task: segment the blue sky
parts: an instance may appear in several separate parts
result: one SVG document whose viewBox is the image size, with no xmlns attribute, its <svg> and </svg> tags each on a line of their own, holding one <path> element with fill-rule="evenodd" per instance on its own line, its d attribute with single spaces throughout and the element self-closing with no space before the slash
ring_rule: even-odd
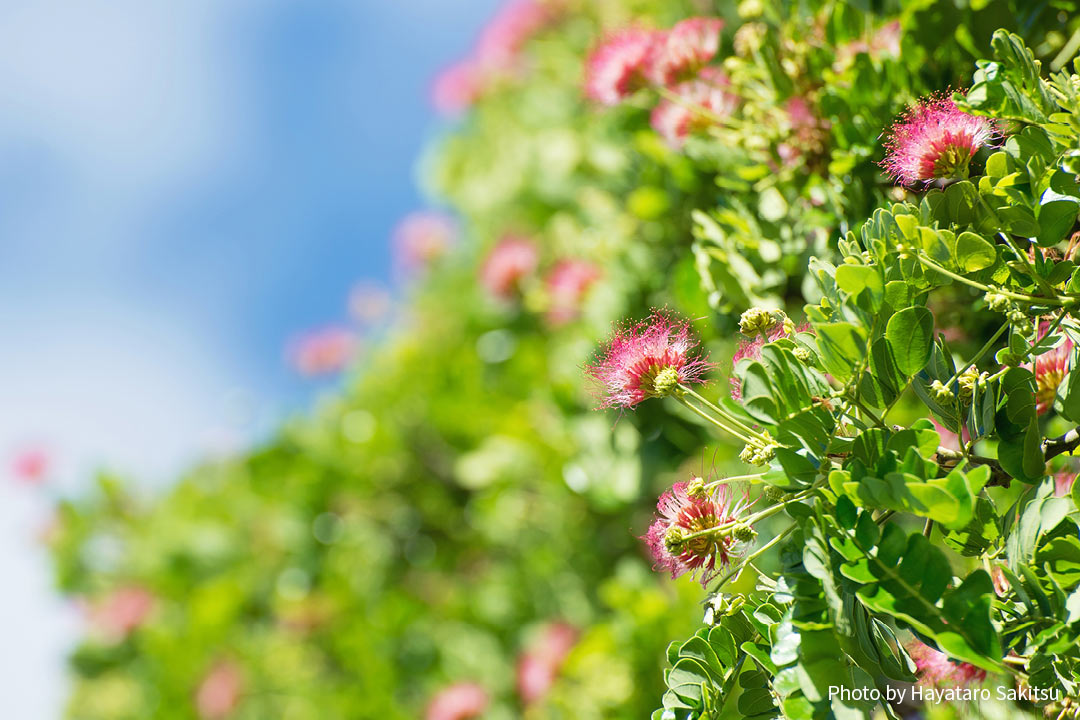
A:
<svg viewBox="0 0 1080 720">
<path fill-rule="evenodd" d="M 423 203 L 416 190 L 415 160 L 438 124 L 425 102 L 430 79 L 440 66 L 462 54 L 499 0 L 184 0 L 0 0 L 0 326 L 6 347 L 0 358 L 0 454 L 27 444 L 45 445 L 56 454 L 55 485 L 75 491 L 93 466 L 109 465 L 158 485 L 198 454 L 243 442 L 307 403 L 317 388 L 293 375 L 283 362 L 283 346 L 298 330 L 344 319 L 346 293 L 358 279 L 389 279 L 389 234 L 398 217 Z M 0 575 L 11 592 L 0 614 L 0 634 L 25 653 L 0 652 L 0 689 L 7 709 L 23 720 L 56 718 L 61 699 L 62 653 L 74 620 L 49 598 L 46 567 L 31 538 L 49 503 L 5 479 L 0 488 Z"/>
</svg>

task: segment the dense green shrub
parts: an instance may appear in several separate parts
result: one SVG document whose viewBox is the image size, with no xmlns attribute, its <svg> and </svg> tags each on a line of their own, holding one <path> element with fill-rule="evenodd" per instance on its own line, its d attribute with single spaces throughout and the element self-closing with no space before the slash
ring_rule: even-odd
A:
<svg viewBox="0 0 1080 720">
<path fill-rule="evenodd" d="M 874 704 L 827 699 L 828 684 L 879 688 L 916 677 L 905 646 L 912 634 L 972 668 L 1075 694 L 1076 508 L 1045 475 L 1074 445 L 1067 421 L 1080 416 L 1067 374 L 1079 330 L 1069 313 L 1080 297 L 1069 238 L 1075 228 L 1080 137 L 1075 75 L 1041 82 L 1035 57 L 1063 66 L 1078 28 L 1071 3 L 740 3 L 568 0 L 512 7 L 465 66 L 469 106 L 423 163 L 425 183 L 462 218 L 462 243 L 417 272 L 409 296 L 374 349 L 354 367 L 344 388 L 251 453 L 196 468 L 163 496 L 147 498 L 109 477 L 88 497 L 61 506 L 52 541 L 60 590 L 132 622 L 93 627 L 71 659 L 77 677 L 69 712 L 74 718 L 416 718 L 435 693 L 455 683 L 478 683 L 484 690 L 461 695 L 495 717 L 646 717 L 662 701 L 661 717 L 863 717 Z M 620 417 L 595 411 L 581 372 L 614 320 L 646 317 L 654 306 L 690 317 L 721 379 L 738 349 L 740 403 L 729 401 L 726 381 L 691 390 L 647 376 L 649 400 Z M 755 572 L 718 567 L 702 624 L 701 587 L 657 575 L 641 542 L 658 492 L 698 476 L 691 500 L 718 492 L 700 485 L 728 474 L 743 477 L 753 516 Z M 882 172 L 882 132 L 916 99 L 951 88 L 971 88 L 955 100 L 969 115 L 994 118 L 994 144 L 930 182 L 899 187 Z M 666 85 L 644 77 L 613 107 L 594 102 L 582 90 L 590 53 L 619 28 L 669 28 L 691 16 L 724 19 L 717 51 Z M 674 537 L 668 549 L 704 560 L 736 535 L 712 525 L 705 549 Z M 556 682 L 529 691 L 520 675 L 539 657 Z M 782 319 L 805 314 L 810 328 L 797 332 Z M 739 454 L 745 458 L 769 466 L 751 476 Z"/>
</svg>

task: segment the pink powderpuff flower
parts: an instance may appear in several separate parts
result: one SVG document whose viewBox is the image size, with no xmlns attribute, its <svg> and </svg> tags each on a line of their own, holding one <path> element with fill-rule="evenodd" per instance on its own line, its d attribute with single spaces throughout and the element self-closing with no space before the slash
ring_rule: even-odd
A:
<svg viewBox="0 0 1080 720">
<path fill-rule="evenodd" d="M 213 666 L 200 683 L 196 693 L 196 707 L 201 720 L 222 720 L 230 715 L 239 703 L 243 685 L 243 678 L 240 668 L 234 663 L 227 661 L 220 661 Z"/>
<path fill-rule="evenodd" d="M 496 69 L 509 67 L 516 63 L 523 47 L 529 39 L 551 22 L 555 15 L 554 9 L 551 5 L 531 0 L 510 0 L 499 9 L 495 15 L 482 30 L 473 55 L 482 66 Z"/>
<path fill-rule="evenodd" d="M 578 630 L 567 623 L 558 622 L 547 625 L 535 646 L 520 656 L 516 666 L 516 685 L 518 694 L 524 704 L 529 705 L 541 700 L 551 688 L 566 657 L 577 642 Z"/>
<path fill-rule="evenodd" d="M 1070 370 L 1073 345 L 1072 340 L 1066 338 L 1052 349 L 1034 358 L 1032 363 L 1022 365 L 1034 374 L 1036 386 L 1036 411 L 1039 416 L 1052 410 L 1059 387 Z M 1049 323 L 1045 321 L 1040 324 L 1037 338 L 1042 339 L 1049 330 Z"/>
<path fill-rule="evenodd" d="M 1064 468 L 1054 474 L 1055 484 L 1055 497 L 1065 497 L 1070 495 L 1074 483 L 1077 477 L 1077 472 L 1069 468 Z"/>
<path fill-rule="evenodd" d="M 917 640 L 913 640 L 906 648 L 916 666 L 920 684 L 925 686 L 942 687 L 956 687 L 972 685 L 984 681 L 987 672 L 967 662 L 958 662 Z"/>
<path fill-rule="evenodd" d="M 358 340 L 352 331 L 339 327 L 328 327 L 308 333 L 293 342 L 288 353 L 292 365 L 303 376 L 312 377 L 337 373 L 344 369 L 354 356 L 358 348 Z"/>
<path fill-rule="evenodd" d="M 348 300 L 348 310 L 351 317 L 355 322 L 366 325 L 375 323 L 384 318 L 391 309 L 392 301 L 389 292 L 384 288 L 376 284 L 362 281 L 351 289 Z"/>
<path fill-rule="evenodd" d="M 582 299 L 591 287 L 602 275 L 600 268 L 593 264 L 582 260 L 567 259 L 557 262 L 545 279 L 549 300 L 549 306 L 546 316 L 547 323 L 553 327 L 561 326 L 575 319 L 578 315 Z"/>
<path fill-rule="evenodd" d="M 586 61 L 585 95 L 592 100 L 605 105 L 615 105 L 649 84 L 646 68 L 654 44 L 660 35 L 656 31 L 638 28 L 627 28 L 610 36 L 593 49 Z"/>
<path fill-rule="evenodd" d="M 151 612 L 155 603 L 154 596 L 147 589 L 137 586 L 129 586 L 115 589 L 90 611 L 90 619 L 93 626 L 110 641 L 117 642 L 125 638 L 145 621 Z"/>
<path fill-rule="evenodd" d="M 739 103 L 738 97 L 724 88 L 729 84 L 722 72 L 703 74 L 709 79 L 700 79 L 682 83 L 673 88 L 678 100 L 665 98 L 656 105 L 650 116 L 650 124 L 673 149 L 680 149 L 689 135 L 704 131 L 731 115 Z"/>
<path fill-rule="evenodd" d="M 661 496 L 657 504 L 658 515 L 643 538 L 654 559 L 654 569 L 669 572 L 673 580 L 686 573 L 700 574 L 699 579 L 703 587 L 734 559 L 740 558 L 750 544 L 736 527 L 743 513 L 749 504 L 746 495 L 735 501 L 730 485 L 721 485 L 711 491 L 703 490 L 692 496 L 688 491 L 689 483 L 677 483 Z M 714 533 L 704 532 L 715 529 Z"/>
<path fill-rule="evenodd" d="M 481 715 L 486 709 L 489 703 L 489 697 L 486 690 L 480 685 L 473 683 L 457 683 L 438 692 L 429 703 L 425 712 L 425 720 L 467 720 Z"/>
<path fill-rule="evenodd" d="M 471 57 L 451 64 L 440 71 L 432 82 L 430 93 L 431 104 L 438 113 L 444 116 L 454 116 L 462 113 L 473 105 L 483 95 L 490 83 L 489 74 L 481 64 Z"/>
<path fill-rule="evenodd" d="M 50 457 L 47 451 L 39 447 L 29 447 L 17 452 L 11 462 L 11 473 L 15 479 L 28 485 L 38 485 L 44 481 L 50 469 Z"/>
<path fill-rule="evenodd" d="M 732 360 L 732 366 L 733 370 L 737 367 L 740 361 L 746 358 L 758 361 L 761 357 L 761 351 L 765 344 L 765 340 L 760 334 L 752 339 L 742 342 L 734 354 Z M 796 333 L 812 332 L 810 324 L 805 322 L 803 325 L 796 327 L 792 333 L 787 332 L 783 324 L 779 324 L 768 333 L 768 341 L 772 342 L 782 338 L 790 337 Z M 741 401 L 741 381 L 733 372 L 729 381 L 731 398 L 737 402 Z"/>
<path fill-rule="evenodd" d="M 706 64 L 715 57 L 719 49 L 720 34 L 725 24 L 720 18 L 693 17 L 679 22 L 668 31 L 657 36 L 651 45 L 649 55 L 646 61 L 646 72 L 649 79 L 657 85 L 670 86 L 681 81 L 690 79 Z"/>
<path fill-rule="evenodd" d="M 539 262 L 539 253 L 535 244 L 527 238 L 513 235 L 503 237 L 491 250 L 480 269 L 480 281 L 490 294 L 501 300 L 511 299 L 520 287 L 520 283 L 534 272 Z"/>
<path fill-rule="evenodd" d="M 911 186 L 938 178 L 967 178 L 969 161 L 979 148 L 992 142 L 999 134 L 996 124 L 988 118 L 969 115 L 958 108 L 950 95 L 942 93 L 924 99 L 903 113 L 891 129 L 885 142 L 886 157 L 880 164 L 900 185 Z"/>
<path fill-rule="evenodd" d="M 645 321 L 616 330 L 591 365 L 586 366 L 586 374 L 596 383 L 601 408 L 632 408 L 646 399 L 666 395 L 682 384 L 706 382 L 701 376 L 716 367 L 697 351 L 698 343 L 691 337 L 689 321 L 675 318 L 662 311 L 656 311 Z"/>
<path fill-rule="evenodd" d="M 446 253 L 457 239 L 457 226 L 453 219 L 444 213 L 429 211 L 422 211 L 409 214 L 398 223 L 393 233 L 393 243 L 399 263 L 406 269 L 415 269 L 426 266 Z"/>
</svg>

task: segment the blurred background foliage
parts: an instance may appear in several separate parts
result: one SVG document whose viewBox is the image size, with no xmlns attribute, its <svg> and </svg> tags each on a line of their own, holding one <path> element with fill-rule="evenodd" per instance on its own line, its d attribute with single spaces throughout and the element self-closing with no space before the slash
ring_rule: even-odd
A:
<svg viewBox="0 0 1080 720">
<path fill-rule="evenodd" d="M 59 589 L 85 603 L 97 619 L 70 660 L 76 679 L 68 710 L 72 718 L 405 718 L 421 716 L 434 694 L 456 683 L 478 683 L 489 698 L 483 717 L 641 718 L 651 712 L 664 688 L 665 646 L 701 624 L 700 590 L 687 578 L 675 584 L 653 573 L 636 536 L 645 532 L 658 492 L 692 473 L 737 466 L 737 447 L 715 443 L 697 419 L 659 402 L 619 418 L 591 410 L 580 368 L 614 321 L 666 305 L 690 316 L 726 377 L 738 313 L 753 304 L 787 308 L 794 316 L 808 299 L 807 257 L 832 253 L 837 237 L 897 192 L 879 171 L 879 135 L 905 105 L 928 92 L 967 85 L 975 58 L 987 56 L 990 32 L 1001 25 L 1017 31 L 1048 61 L 1060 52 L 1078 23 L 1060 4 L 1013 0 L 920 2 L 561 0 L 547 3 L 548 19 L 521 47 L 518 68 L 495 78 L 422 158 L 422 178 L 430 195 L 460 218 L 460 243 L 412 274 L 407 295 L 370 351 L 354 363 L 343 386 L 250 453 L 194 468 L 165 493 L 141 495 L 121 477 L 101 477 L 93 493 L 61 505 L 49 537 Z M 647 96 L 609 110 L 587 103 L 581 92 L 584 56 L 607 31 L 633 24 L 665 28 L 693 14 L 725 18 L 719 61 L 743 99 L 736 120 L 674 148 L 650 127 Z M 494 298 L 478 279 L 478 269 L 507 232 L 529 238 L 538 251 L 538 270 L 523 277 L 512 297 Z M 522 662 L 552 628 L 569 626 L 575 638 L 539 694 L 522 690 Z M 554 319 L 549 270 L 568 259 L 599 269 L 568 320 Z M 727 394 L 719 377 L 710 393 Z"/>
</svg>

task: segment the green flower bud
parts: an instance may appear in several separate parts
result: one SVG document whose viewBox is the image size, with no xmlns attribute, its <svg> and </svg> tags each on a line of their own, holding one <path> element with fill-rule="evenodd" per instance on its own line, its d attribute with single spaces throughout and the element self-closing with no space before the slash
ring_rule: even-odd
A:
<svg viewBox="0 0 1080 720">
<path fill-rule="evenodd" d="M 734 530 L 733 534 L 736 540 L 740 542 L 747 543 L 751 542 L 756 538 L 757 534 L 749 525 L 739 525 Z"/>
<path fill-rule="evenodd" d="M 984 296 L 984 300 L 990 310 L 997 312 L 1003 313 L 1009 310 L 1011 303 L 1007 297 L 999 293 L 993 291 L 989 291 Z"/>
<path fill-rule="evenodd" d="M 653 392 L 656 397 L 663 397 L 669 395 L 679 385 L 679 373 L 677 369 L 671 366 L 667 366 L 660 370 L 653 379 Z"/>
<path fill-rule="evenodd" d="M 787 319 L 785 314 L 780 311 L 770 311 L 763 308 L 752 308 L 741 314 L 739 326 L 741 333 L 749 337 L 755 337 L 760 334 L 768 333 Z"/>
<path fill-rule="evenodd" d="M 932 395 L 937 402 L 941 404 L 951 404 L 955 399 L 955 395 L 951 389 L 947 387 L 939 380 L 934 380 L 930 389 Z"/>
<path fill-rule="evenodd" d="M 785 501 L 789 495 L 778 487 L 771 485 L 766 485 L 763 490 L 762 495 L 766 500 L 772 503 L 777 503 Z"/>
<path fill-rule="evenodd" d="M 679 526 L 673 525 L 666 532 L 664 536 L 664 544 L 669 553 L 676 554 L 680 552 L 685 541 L 686 535 L 685 531 Z"/>
<path fill-rule="evenodd" d="M 803 363 L 809 363 L 812 357 L 811 351 L 807 348 L 802 346 L 798 346 L 793 351 L 793 353 L 798 360 Z"/>
<path fill-rule="evenodd" d="M 687 485 L 686 492 L 689 497 L 699 499 L 705 499 L 707 496 L 704 479 L 699 477 L 694 477 Z"/>
</svg>

